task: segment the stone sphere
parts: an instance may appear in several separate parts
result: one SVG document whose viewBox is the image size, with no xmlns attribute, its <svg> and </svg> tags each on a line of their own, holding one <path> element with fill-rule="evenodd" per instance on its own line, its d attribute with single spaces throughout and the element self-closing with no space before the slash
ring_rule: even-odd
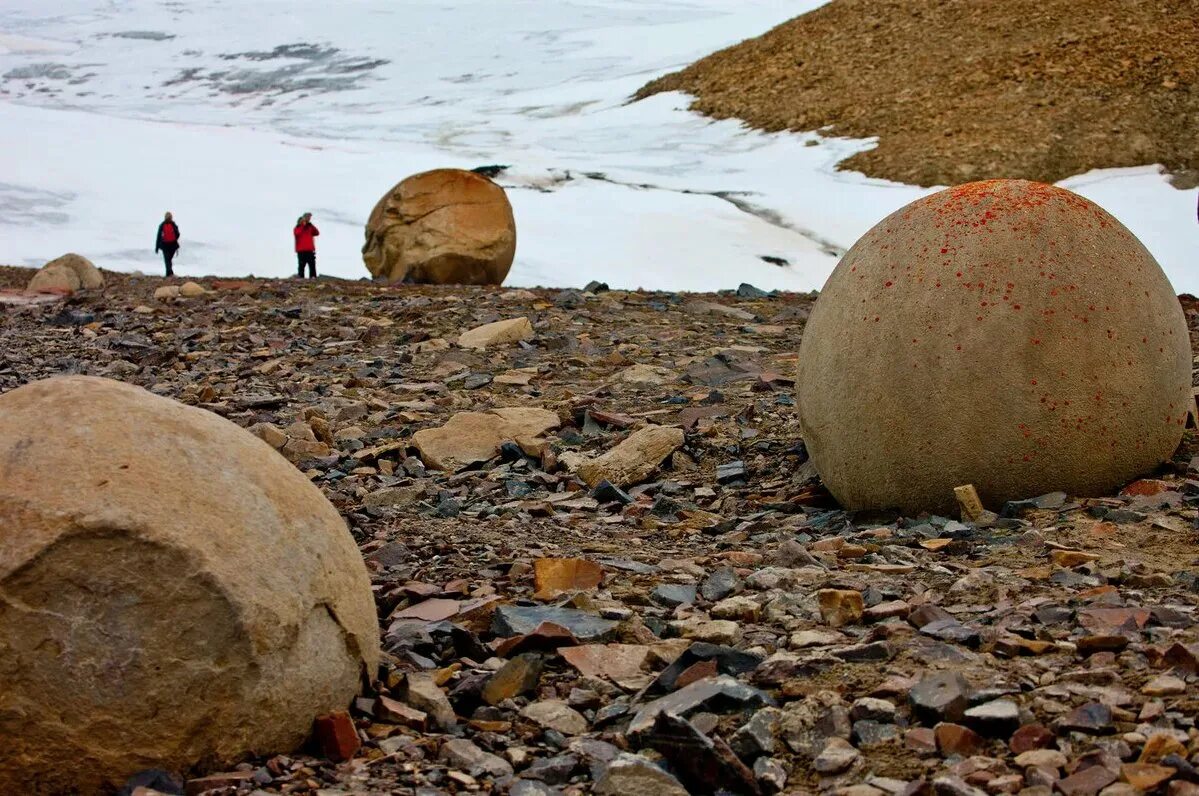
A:
<svg viewBox="0 0 1199 796">
<path fill-rule="evenodd" d="M 1057 490 L 1080 496 L 1102 495 L 1169 459 L 1180 441 L 1192 401 L 1190 340 L 1182 309 L 1164 273 L 1145 247 L 1117 220 L 1092 202 L 1061 188 L 1018 180 L 998 180 L 962 185 L 915 201 L 880 222 L 855 244 L 832 273 L 814 307 L 802 338 L 798 378 L 800 425 L 814 463 L 829 490 L 846 508 L 895 508 L 910 512 L 954 512 L 954 486 L 973 483 L 988 507 Z"/>
<path fill-rule="evenodd" d="M 485 176 L 459 169 L 438 169 L 408 177 L 383 196 L 375 206 L 366 225 L 366 241 L 362 250 L 364 262 L 375 279 L 391 283 L 500 285 L 513 263 L 516 247 L 516 227 L 511 205 L 503 189 Z"/>
<path fill-rule="evenodd" d="M 103 275 L 89 259 L 74 253 L 68 253 L 49 262 L 36 272 L 27 289 L 31 292 L 71 293 L 80 289 L 98 289 L 103 287 L 104 283 Z"/>
<path fill-rule="evenodd" d="M 0 725 L 0 793 L 92 793 L 118 786 L 137 771 L 158 767 L 179 772 L 229 766 L 248 755 L 290 752 L 306 739 L 318 714 L 347 707 L 358 692 L 363 671 L 373 674 L 379 658 L 379 635 L 368 575 L 358 550 L 337 511 L 306 478 L 265 443 L 225 419 L 119 382 L 83 376 L 34 382 L 0 396 Z"/>
<path fill-rule="evenodd" d="M 49 267 L 60 265 L 67 267 L 74 271 L 78 277 L 83 289 L 98 289 L 104 287 L 104 279 L 102 274 L 90 260 L 76 253 L 68 253 L 49 262 L 43 267 Z"/>
<path fill-rule="evenodd" d="M 77 273 L 67 265 L 59 264 L 48 264 L 37 271 L 28 283 L 27 290 L 32 293 L 55 293 L 69 295 L 81 289 L 82 285 Z"/>
</svg>

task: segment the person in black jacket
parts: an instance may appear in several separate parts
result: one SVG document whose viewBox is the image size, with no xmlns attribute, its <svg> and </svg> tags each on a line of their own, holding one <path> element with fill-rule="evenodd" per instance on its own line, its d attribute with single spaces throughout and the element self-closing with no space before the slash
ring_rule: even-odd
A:
<svg viewBox="0 0 1199 796">
<path fill-rule="evenodd" d="M 163 221 L 158 228 L 155 249 L 156 253 L 161 251 L 163 255 L 167 277 L 173 276 L 172 261 L 179 248 L 180 233 L 171 213 L 167 212 Z"/>
</svg>

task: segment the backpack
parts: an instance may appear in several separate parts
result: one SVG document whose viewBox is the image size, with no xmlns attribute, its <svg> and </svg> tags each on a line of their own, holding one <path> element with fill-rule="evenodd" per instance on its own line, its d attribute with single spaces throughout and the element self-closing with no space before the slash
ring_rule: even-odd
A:
<svg viewBox="0 0 1199 796">
<path fill-rule="evenodd" d="M 173 223 L 164 223 L 162 229 L 161 238 L 164 243 L 175 243 L 177 238 L 176 228 Z"/>
</svg>

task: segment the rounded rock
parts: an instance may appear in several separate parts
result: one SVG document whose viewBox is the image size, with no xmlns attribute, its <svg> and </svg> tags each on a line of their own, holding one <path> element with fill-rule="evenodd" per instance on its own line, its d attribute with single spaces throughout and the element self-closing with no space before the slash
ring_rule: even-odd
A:
<svg viewBox="0 0 1199 796">
<path fill-rule="evenodd" d="M 45 265 L 35 273 L 27 286 L 27 290 L 32 293 L 53 293 L 69 295 L 81 289 L 83 285 L 76 272 L 66 264 L 52 264 Z"/>
<path fill-rule="evenodd" d="M 973 483 L 987 506 L 1059 490 L 1082 496 L 1105 494 L 1166 460 L 1178 446 L 1191 406 L 1191 354 L 1185 317 L 1167 278 L 1145 247 L 1112 216 L 1088 200 L 1058 187 L 1016 180 L 996 180 L 959 186 L 918 200 L 881 221 L 854 245 L 830 276 L 807 323 L 799 354 L 800 427 L 815 466 L 832 494 L 847 508 L 896 508 L 909 512 L 954 510 L 954 486 Z"/>
<path fill-rule="evenodd" d="M 83 289 L 98 289 L 103 287 L 104 279 L 102 274 L 91 261 L 80 255 L 73 253 L 68 253 L 47 263 L 45 267 L 64 266 L 75 272 Z"/>
<path fill-rule="evenodd" d="M 0 678 L 0 792 L 91 792 L 118 785 L 136 771 L 157 767 L 180 771 L 228 766 L 249 755 L 291 751 L 306 739 L 317 715 L 346 707 L 357 693 L 363 672 L 373 674 L 379 658 L 379 638 L 369 579 L 359 553 L 338 512 L 305 477 L 262 441 L 222 418 L 122 383 L 90 377 L 64 377 L 29 384 L 0 396 Z"/>
<path fill-rule="evenodd" d="M 364 263 L 376 279 L 390 283 L 498 285 L 502 283 L 513 263 L 516 247 L 516 227 L 511 205 L 503 189 L 488 178 L 474 172 L 457 169 L 438 169 L 407 177 L 382 197 L 372 211 L 366 227 L 366 241 L 362 250 Z"/>
</svg>

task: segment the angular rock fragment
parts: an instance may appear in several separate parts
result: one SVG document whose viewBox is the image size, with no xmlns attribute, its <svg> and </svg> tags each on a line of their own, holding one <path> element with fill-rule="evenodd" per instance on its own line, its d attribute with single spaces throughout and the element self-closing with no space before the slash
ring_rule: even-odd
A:
<svg viewBox="0 0 1199 796">
<path fill-rule="evenodd" d="M 749 708 L 774 705 L 774 701 L 770 696 L 727 675 L 721 675 L 699 681 L 647 704 L 638 711 L 629 724 L 628 732 L 633 735 L 650 730 L 659 712 L 684 717 L 700 709 L 712 712 L 744 711 Z"/>
<path fill-rule="evenodd" d="M 527 316 L 493 322 L 470 330 L 461 334 L 457 340 L 459 347 L 475 349 L 484 349 L 492 346 L 513 343 L 533 338 L 535 333 Z"/>
<path fill-rule="evenodd" d="M 654 472 L 662 462 L 684 443 L 684 434 L 681 429 L 659 426 L 649 426 L 631 435 L 607 453 L 584 463 L 578 469 L 579 475 L 593 488 L 605 480 L 618 487 L 624 487 L 641 482 Z"/>
</svg>

